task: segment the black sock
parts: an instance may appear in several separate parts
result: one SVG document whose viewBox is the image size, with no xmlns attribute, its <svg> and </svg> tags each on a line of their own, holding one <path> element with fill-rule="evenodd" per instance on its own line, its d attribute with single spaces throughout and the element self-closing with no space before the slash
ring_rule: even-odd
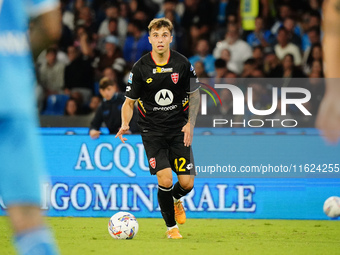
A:
<svg viewBox="0 0 340 255">
<path fill-rule="evenodd" d="M 173 188 L 172 192 L 172 196 L 177 199 L 179 199 L 189 193 L 192 189 L 192 188 L 189 190 L 185 190 L 187 189 L 182 188 L 179 182 L 176 182 L 176 183 Z"/>
<path fill-rule="evenodd" d="M 168 187 L 168 188 L 158 185 L 158 200 L 163 218 L 165 221 L 167 227 L 172 227 L 176 224 L 174 212 L 174 204 L 172 194 L 172 187 Z"/>
</svg>

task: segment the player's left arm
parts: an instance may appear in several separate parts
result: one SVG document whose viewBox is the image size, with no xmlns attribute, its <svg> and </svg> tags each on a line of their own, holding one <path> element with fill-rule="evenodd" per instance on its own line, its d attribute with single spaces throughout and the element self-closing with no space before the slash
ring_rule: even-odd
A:
<svg viewBox="0 0 340 255">
<path fill-rule="evenodd" d="M 187 124 L 182 128 L 182 132 L 184 132 L 184 145 L 188 147 L 192 144 L 193 134 L 193 130 L 195 125 L 200 103 L 200 96 L 199 89 L 196 89 L 194 92 L 190 93 L 189 98 L 189 116 Z"/>
</svg>

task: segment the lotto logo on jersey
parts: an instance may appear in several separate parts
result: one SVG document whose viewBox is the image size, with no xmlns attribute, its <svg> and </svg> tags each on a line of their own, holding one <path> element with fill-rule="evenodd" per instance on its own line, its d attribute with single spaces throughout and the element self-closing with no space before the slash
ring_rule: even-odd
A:
<svg viewBox="0 0 340 255">
<path fill-rule="evenodd" d="M 177 83 L 179 79 L 179 73 L 172 73 L 171 76 L 171 78 L 174 84 L 178 84 Z"/>
<path fill-rule="evenodd" d="M 151 167 L 152 167 L 154 170 L 156 166 L 156 162 L 155 158 L 150 158 L 149 162 Z"/>
<path fill-rule="evenodd" d="M 174 99 L 173 93 L 169 90 L 165 89 L 161 89 L 163 90 L 158 91 L 155 96 L 155 101 L 157 104 L 161 106 L 165 106 L 170 105 L 173 101 L 173 97 Z"/>
</svg>

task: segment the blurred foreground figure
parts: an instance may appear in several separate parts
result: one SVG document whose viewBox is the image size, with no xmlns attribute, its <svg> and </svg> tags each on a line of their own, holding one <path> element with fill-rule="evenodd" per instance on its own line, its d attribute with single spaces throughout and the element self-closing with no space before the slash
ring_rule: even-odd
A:
<svg viewBox="0 0 340 255">
<path fill-rule="evenodd" d="M 323 22 L 324 40 L 323 38 L 324 70 L 326 79 L 326 92 L 320 106 L 316 122 L 316 126 L 321 129 L 326 139 L 327 140 L 332 143 L 336 143 L 340 136 L 340 68 L 339 70 L 340 62 L 340 0 L 326 0 L 323 5 L 323 15 L 324 19 Z"/>
<path fill-rule="evenodd" d="M 14 233 L 14 243 L 19 254 L 28 255 L 53 255 L 58 253 L 54 240 L 50 231 L 44 224 L 40 208 L 40 184 L 43 172 L 43 166 L 41 158 L 40 143 L 36 134 L 37 120 L 34 94 L 35 78 L 32 57 L 32 53 L 35 57 L 52 42 L 58 39 L 60 34 L 60 21 L 58 9 L 58 0 L 0 0 L 0 85 L 1 89 L 0 98 L 0 194 L 7 209 Z M 27 31 L 30 17 L 32 20 L 30 35 L 32 52 Z"/>
</svg>

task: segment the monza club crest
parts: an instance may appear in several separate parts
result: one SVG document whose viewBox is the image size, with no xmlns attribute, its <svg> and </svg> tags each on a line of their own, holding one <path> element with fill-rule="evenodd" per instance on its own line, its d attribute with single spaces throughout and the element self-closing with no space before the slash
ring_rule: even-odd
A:
<svg viewBox="0 0 340 255">
<path fill-rule="evenodd" d="M 156 161 L 154 157 L 152 158 L 150 158 L 149 162 L 151 167 L 154 169 L 155 169 L 156 165 Z"/>
<path fill-rule="evenodd" d="M 172 73 L 171 76 L 171 78 L 174 84 L 178 84 L 177 83 L 179 79 L 179 73 Z"/>
</svg>

